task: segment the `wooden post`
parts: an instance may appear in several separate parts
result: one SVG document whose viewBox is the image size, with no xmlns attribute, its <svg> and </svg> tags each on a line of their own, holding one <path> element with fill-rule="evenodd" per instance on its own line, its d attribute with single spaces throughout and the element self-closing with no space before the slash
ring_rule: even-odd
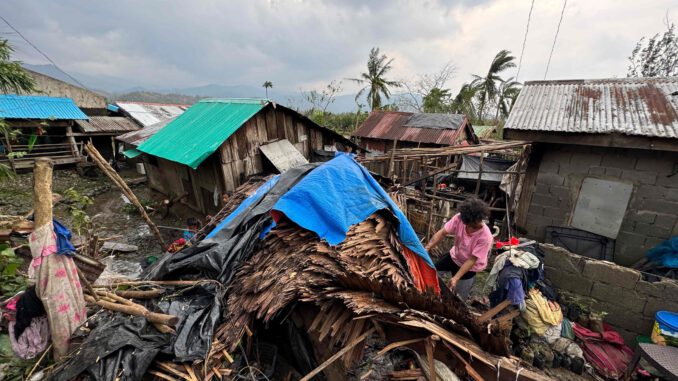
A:
<svg viewBox="0 0 678 381">
<path fill-rule="evenodd" d="M 480 154 L 481 155 L 480 160 L 479 169 L 476 186 L 474 193 L 476 195 L 478 195 L 480 190 L 481 180 L 482 175 L 483 171 L 484 155 L 484 151 L 481 151 Z"/>
<path fill-rule="evenodd" d="M 70 125 L 66 127 L 66 133 L 67 139 L 69 143 L 71 151 L 74 157 L 79 157 L 82 155 L 81 154 L 78 149 L 77 144 L 73 135 L 72 125 L 71 127 Z"/>
<path fill-rule="evenodd" d="M 52 223 L 52 194 L 51 190 L 52 186 L 52 166 L 50 158 L 38 158 L 35 160 L 34 177 L 34 197 L 33 201 L 34 207 L 34 226 L 37 228 Z"/>
<path fill-rule="evenodd" d="M 125 182 L 99 153 L 90 141 L 85 147 L 86 150 L 92 159 L 122 192 L 137 209 L 142 217 L 150 228 L 161 247 L 163 251 L 167 248 L 158 229 L 146 212 L 144 208 L 138 199 Z"/>
<path fill-rule="evenodd" d="M 394 157 L 398 139 L 395 139 L 393 143 L 393 148 L 392 146 L 391 154 L 389 162 L 389 166 L 387 176 L 389 178 L 391 178 L 394 168 Z"/>
</svg>

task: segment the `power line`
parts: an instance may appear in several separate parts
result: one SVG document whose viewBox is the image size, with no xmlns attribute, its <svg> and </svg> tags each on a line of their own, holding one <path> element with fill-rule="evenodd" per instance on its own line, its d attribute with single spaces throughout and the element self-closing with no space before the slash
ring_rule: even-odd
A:
<svg viewBox="0 0 678 381">
<path fill-rule="evenodd" d="M 55 67 L 62 73 L 72 80 L 77 84 L 83 88 L 90 90 L 88 88 L 75 78 L 66 72 L 62 69 L 48 56 L 43 52 L 35 45 L 30 41 L 18 30 L 3 17 L 1 15 L 0 18 L 3 21 L 27 43 L 45 58 Z"/>
<path fill-rule="evenodd" d="M 519 80 L 519 76 L 521 68 L 524 52 L 526 44 L 526 40 L 528 35 L 529 27 L 531 18 L 531 14 L 533 9 L 534 4 L 534 0 L 532 0 L 530 10 L 529 10 L 524 39 L 522 46 L 521 53 L 518 66 L 516 77 L 516 81 L 518 82 Z"/>
<path fill-rule="evenodd" d="M 563 18 L 565 9 L 567 4 L 567 0 L 564 0 L 564 2 L 557 28 L 556 33 L 554 37 L 554 41 L 552 47 L 545 72 L 544 79 L 545 81 L 549 69 L 551 60 L 555 47 L 560 28 Z"/>
</svg>

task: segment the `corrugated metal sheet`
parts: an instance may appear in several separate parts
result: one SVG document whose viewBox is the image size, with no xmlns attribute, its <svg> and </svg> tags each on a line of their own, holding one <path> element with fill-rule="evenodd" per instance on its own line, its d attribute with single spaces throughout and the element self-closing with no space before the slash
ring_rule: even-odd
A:
<svg viewBox="0 0 678 381">
<path fill-rule="evenodd" d="M 493 135 L 496 131 L 496 126 L 475 126 L 474 124 L 473 128 L 474 132 L 479 139 L 487 139 L 492 138 Z"/>
<path fill-rule="evenodd" d="M 0 95 L 0 118 L 11 119 L 41 119 L 64 120 L 87 120 L 88 118 L 76 105 L 70 98 L 61 98 L 42 96 L 2 95 Z"/>
<path fill-rule="evenodd" d="M 190 107 L 190 105 L 176 104 L 167 104 L 153 103 L 135 102 L 121 101 L 115 103 L 118 107 L 143 127 L 149 126 L 167 119 L 177 117 Z"/>
<path fill-rule="evenodd" d="M 92 116 L 88 121 L 77 121 L 76 124 L 82 132 L 89 133 L 120 133 L 140 130 L 139 126 L 129 119 L 124 117 Z"/>
<path fill-rule="evenodd" d="M 161 129 L 137 147 L 142 152 L 187 165 L 195 169 L 203 161 L 210 155 L 244 123 L 269 103 L 265 100 L 255 99 L 206 99 L 195 104 L 174 120 Z"/>
<path fill-rule="evenodd" d="M 380 111 L 376 111 L 371 113 L 365 121 L 352 135 L 356 137 L 416 142 L 437 144 L 444 145 L 453 145 L 466 124 L 466 118 L 456 119 L 462 121 L 461 125 L 456 125 L 456 128 L 442 128 L 437 125 L 430 128 L 414 127 L 407 127 L 406 125 L 410 119 L 415 114 L 406 112 Z"/>
<path fill-rule="evenodd" d="M 135 131 L 126 133 L 118 136 L 115 138 L 118 140 L 131 145 L 137 147 L 147 140 L 153 135 L 163 128 L 168 124 L 173 121 L 176 117 L 170 119 L 166 119 L 162 121 L 146 127 L 144 127 Z"/>
<path fill-rule="evenodd" d="M 678 78 L 631 78 L 623 79 L 552 81 L 541 81 L 527 82 L 522 89 L 504 129 L 515 130 L 547 131 L 571 133 L 591 133 L 600 134 L 617 133 L 653 137 L 678 138 Z"/>
</svg>

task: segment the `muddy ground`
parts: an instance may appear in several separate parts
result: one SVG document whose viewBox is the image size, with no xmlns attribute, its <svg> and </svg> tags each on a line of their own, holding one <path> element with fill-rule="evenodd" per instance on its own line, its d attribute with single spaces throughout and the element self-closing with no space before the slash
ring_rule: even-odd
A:
<svg viewBox="0 0 678 381">
<path fill-rule="evenodd" d="M 133 253 L 114 253 L 116 259 L 142 263 L 150 256 L 159 257 L 163 252 L 151 232 L 148 226 L 133 206 L 127 202 L 118 189 L 108 178 L 99 173 L 97 177 L 87 177 L 79 175 L 74 169 L 55 169 L 53 173 L 53 192 L 64 196 L 66 189 L 73 188 L 78 194 L 92 198 L 94 202 L 84 209 L 94 225 L 100 238 L 121 236 L 110 241 L 138 246 L 138 251 Z M 32 173 L 18 174 L 15 178 L 0 180 L 0 215 L 24 215 L 32 211 L 32 197 L 33 177 Z M 183 214 L 173 211 L 163 220 L 161 212 L 149 212 L 152 220 L 159 226 L 174 227 L 178 229 L 159 228 L 164 240 L 168 244 L 181 237 L 187 216 L 185 210 L 180 210 Z M 71 208 L 73 204 L 66 198 L 55 206 L 53 215 L 73 231 L 74 243 L 78 240 Z M 144 206 L 154 206 L 165 198 L 162 194 L 150 190 L 144 182 L 130 187 Z M 137 179 L 141 176 L 129 168 L 120 173 L 126 180 Z"/>
</svg>

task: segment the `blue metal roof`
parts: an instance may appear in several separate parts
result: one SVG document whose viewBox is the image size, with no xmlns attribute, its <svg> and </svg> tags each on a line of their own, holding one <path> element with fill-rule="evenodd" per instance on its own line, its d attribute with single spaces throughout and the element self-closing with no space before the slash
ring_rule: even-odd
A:
<svg viewBox="0 0 678 381">
<path fill-rule="evenodd" d="M 62 120 L 87 120 L 88 118 L 76 105 L 71 98 L 62 98 L 42 96 L 2 95 L 0 95 L 0 118 L 11 119 L 39 119 Z"/>
</svg>

